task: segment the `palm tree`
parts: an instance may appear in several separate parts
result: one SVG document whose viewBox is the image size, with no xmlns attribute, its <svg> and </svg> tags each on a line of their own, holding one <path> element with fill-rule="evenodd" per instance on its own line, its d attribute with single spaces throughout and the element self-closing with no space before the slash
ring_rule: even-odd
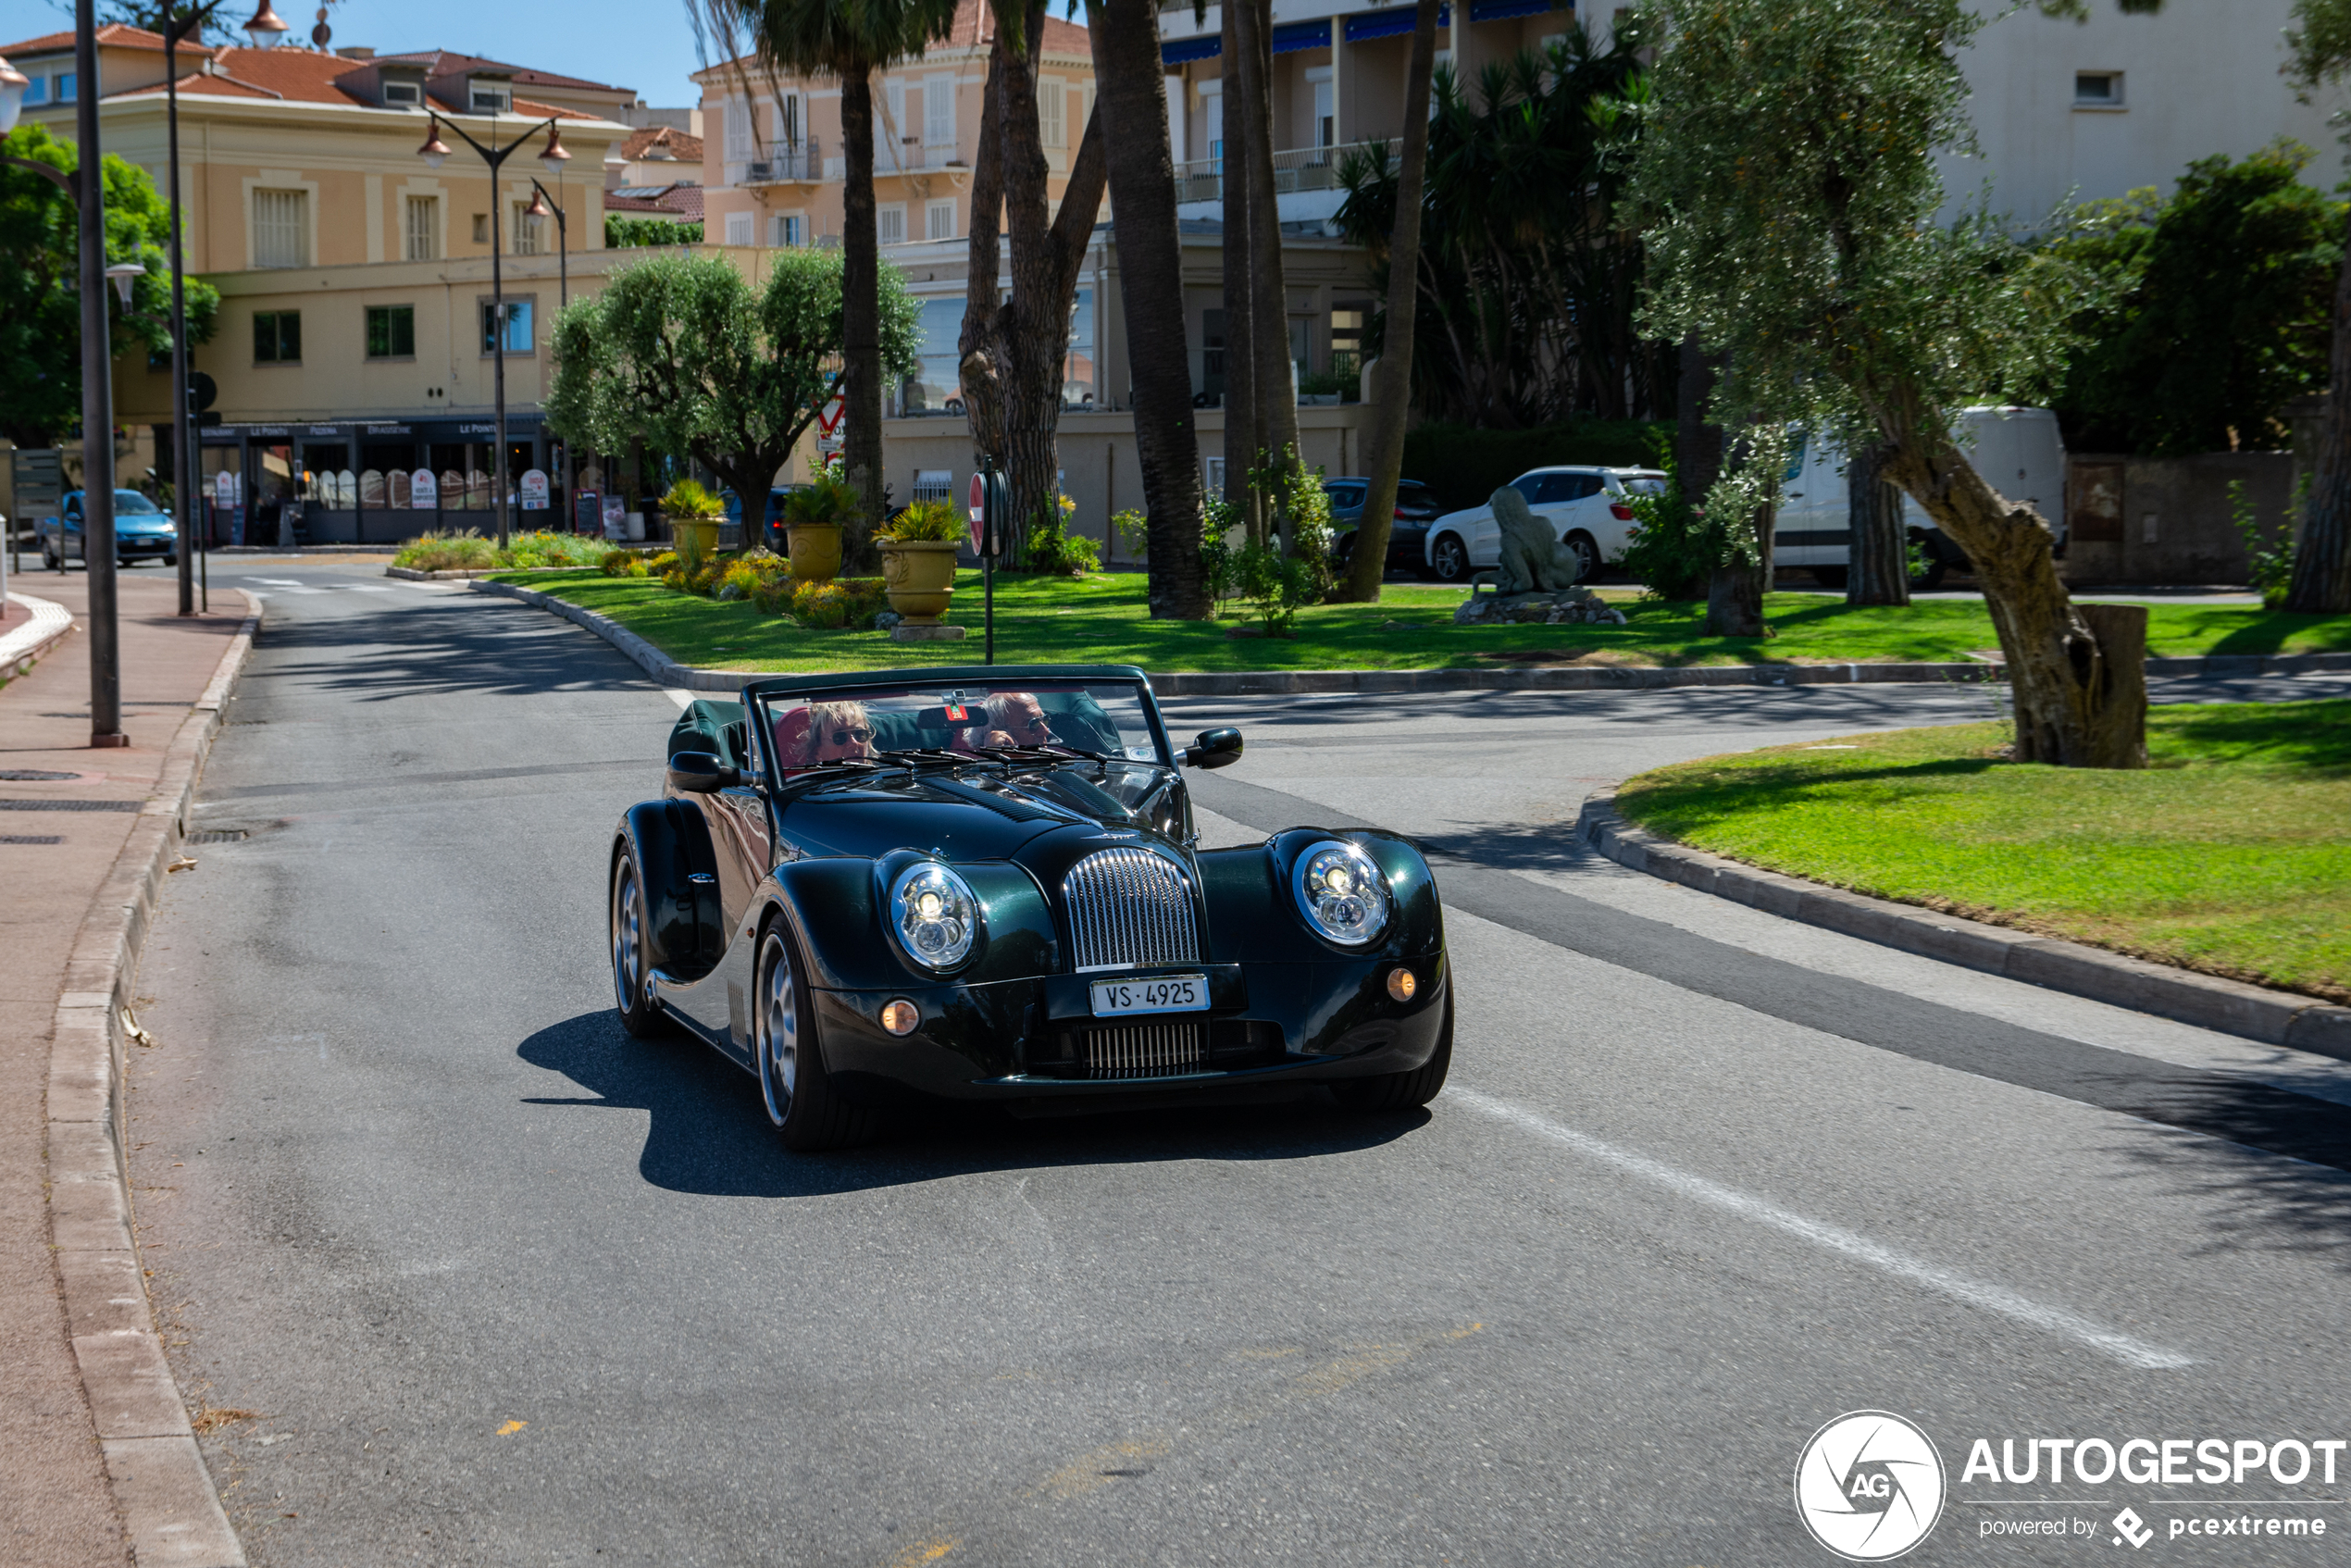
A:
<svg viewBox="0 0 2351 1568">
<path fill-rule="evenodd" d="M 948 37 L 956 0 L 692 0 L 733 58 L 740 60 L 740 37 L 766 72 L 834 76 L 841 85 L 841 140 L 844 158 L 843 333 L 845 421 L 843 465 L 846 478 L 861 497 L 861 520 L 846 543 L 851 559 L 865 554 L 882 508 L 882 369 L 879 341 L 879 265 L 874 184 L 872 73 L 922 54 L 928 44 Z"/>
</svg>

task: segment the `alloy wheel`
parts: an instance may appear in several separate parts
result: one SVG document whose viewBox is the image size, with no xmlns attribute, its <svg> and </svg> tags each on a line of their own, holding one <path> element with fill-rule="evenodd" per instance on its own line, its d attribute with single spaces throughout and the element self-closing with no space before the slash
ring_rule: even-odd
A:
<svg viewBox="0 0 2351 1568">
<path fill-rule="evenodd" d="M 634 1011 L 642 979 L 641 964 L 641 935 L 639 901 L 633 866 L 624 860 L 616 878 L 614 915 L 613 962 L 616 998 L 619 1008 L 625 1014 Z"/>
<path fill-rule="evenodd" d="M 760 1080 L 771 1122 L 782 1127 L 790 1113 L 798 1078 L 799 1052 L 797 997 L 790 962 L 780 935 L 770 931 L 762 947 L 758 1001 L 757 1046 Z"/>
<path fill-rule="evenodd" d="M 1448 535 L 1437 541 L 1432 552 L 1432 565 L 1437 577 L 1441 581 L 1451 582 L 1460 580 L 1465 574 L 1467 565 L 1465 549 L 1456 536 Z"/>
</svg>

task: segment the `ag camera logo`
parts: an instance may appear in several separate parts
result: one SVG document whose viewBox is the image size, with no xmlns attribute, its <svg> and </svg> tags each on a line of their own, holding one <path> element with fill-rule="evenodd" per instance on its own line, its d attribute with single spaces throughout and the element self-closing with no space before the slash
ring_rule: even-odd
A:
<svg viewBox="0 0 2351 1568">
<path fill-rule="evenodd" d="M 1922 1430 L 1905 1418 L 1886 1412 L 1860 1411 L 1842 1415 L 1825 1425 L 1804 1445 L 1794 1477 L 1797 1512 L 1810 1535 L 1826 1549 L 1851 1562 L 1880 1562 L 1900 1557 L 1924 1539 L 1937 1522 L 1946 1499 L 1945 1471 L 1937 1450 Z"/>
</svg>

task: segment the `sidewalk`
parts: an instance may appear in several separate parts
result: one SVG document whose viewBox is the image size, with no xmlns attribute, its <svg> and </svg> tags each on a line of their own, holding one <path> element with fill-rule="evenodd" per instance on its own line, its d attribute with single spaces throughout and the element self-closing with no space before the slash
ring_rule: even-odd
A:
<svg viewBox="0 0 2351 1568">
<path fill-rule="evenodd" d="M 243 595 L 215 593 L 212 616 L 180 620 L 174 581 L 168 573 L 130 570 L 118 576 L 123 712 L 130 746 L 96 752 L 89 748 L 89 638 L 81 627 L 88 597 L 84 574 L 30 573 L 9 584 L 67 606 L 78 627 L 30 672 L 0 688 L 0 769 L 16 776 L 0 780 L 0 939 L 8 958 L 0 980 L 0 1429 L 7 1445 L 0 1474 L 0 1564 L 128 1564 L 131 1560 L 71 1341 L 52 1244 L 45 1142 L 52 1039 L 70 952 L 95 896 L 113 870 L 165 768 L 167 747 L 212 678 L 245 613 Z M 114 803 L 59 810 L 19 805 L 19 802 Z"/>
</svg>

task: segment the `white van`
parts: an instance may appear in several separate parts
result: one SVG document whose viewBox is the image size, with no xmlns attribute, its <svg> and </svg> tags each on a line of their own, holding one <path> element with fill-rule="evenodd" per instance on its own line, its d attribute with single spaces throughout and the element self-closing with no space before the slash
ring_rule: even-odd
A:
<svg viewBox="0 0 2351 1568">
<path fill-rule="evenodd" d="M 1977 404 L 1962 410 L 1953 432 L 1979 473 L 2001 496 L 2031 504 L 2054 527 L 2061 557 L 2068 533 L 2064 516 L 2066 455 L 2056 415 L 2047 409 Z M 1823 586 L 1842 590 L 1847 580 L 1851 536 L 1845 453 L 1835 442 L 1814 436 L 1791 455 L 1774 528 L 1774 566 L 1800 566 L 1811 570 Z M 1914 591 L 1938 587 L 1948 570 L 1968 566 L 1965 554 L 1937 529 L 1913 499 L 1904 496 L 1903 510 L 1908 537 L 1926 552 L 1927 570 L 1910 580 Z"/>
</svg>

